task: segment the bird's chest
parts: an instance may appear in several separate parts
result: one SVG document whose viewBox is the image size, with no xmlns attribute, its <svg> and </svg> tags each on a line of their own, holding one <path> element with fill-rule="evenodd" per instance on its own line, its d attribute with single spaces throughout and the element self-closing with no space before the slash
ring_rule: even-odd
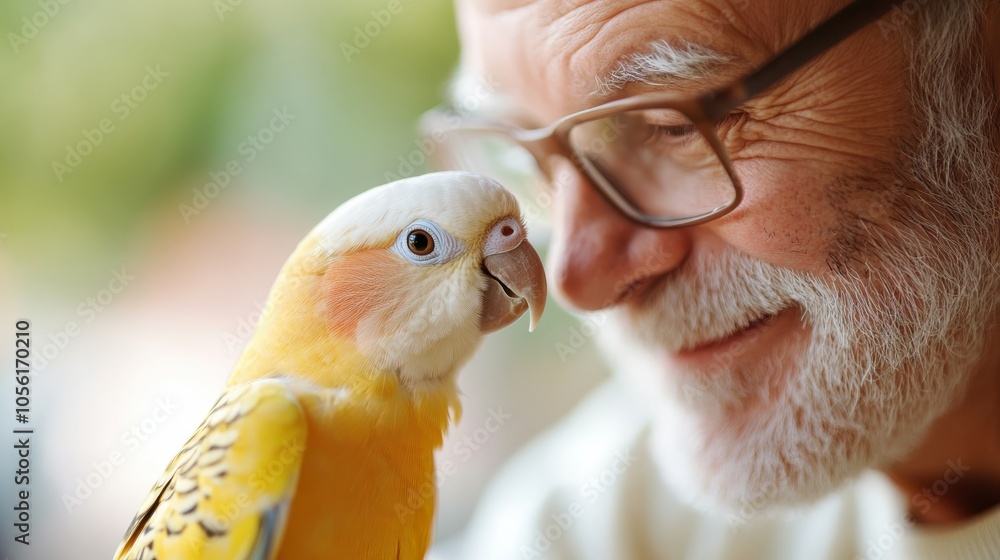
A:
<svg viewBox="0 0 1000 560">
<path fill-rule="evenodd" d="M 299 480 L 279 558 L 308 558 L 320 550 L 337 552 L 336 558 L 421 558 L 429 543 L 435 498 L 433 448 L 430 444 L 423 446 L 407 440 L 405 430 L 377 431 L 363 418 L 307 406 L 308 438 Z"/>
</svg>

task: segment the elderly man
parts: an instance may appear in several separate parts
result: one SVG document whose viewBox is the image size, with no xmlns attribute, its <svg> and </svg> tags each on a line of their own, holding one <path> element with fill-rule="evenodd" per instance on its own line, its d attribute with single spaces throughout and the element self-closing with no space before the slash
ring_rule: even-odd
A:
<svg viewBox="0 0 1000 560">
<path fill-rule="evenodd" d="M 865 559 L 1000 558 L 1000 206 L 997 89 L 991 49 L 1000 12 L 994 0 L 661 0 L 458 0 L 463 57 L 456 100 L 466 79 L 487 79 L 498 88 L 494 103 L 450 127 L 448 136 L 468 152 L 488 138 L 494 164 L 526 161 L 497 150 L 522 150 L 551 190 L 527 194 L 527 206 L 549 206 L 553 228 L 549 271 L 564 304 L 598 316 L 601 343 L 618 375 L 564 422 L 517 457 L 489 490 L 466 538 L 465 558 Z M 502 177 L 509 169 L 478 167 Z"/>
</svg>

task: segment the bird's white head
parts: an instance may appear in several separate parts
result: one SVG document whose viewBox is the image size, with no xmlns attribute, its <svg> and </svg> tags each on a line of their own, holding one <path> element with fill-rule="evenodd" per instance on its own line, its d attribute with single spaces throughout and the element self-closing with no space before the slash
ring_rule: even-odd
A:
<svg viewBox="0 0 1000 560">
<path fill-rule="evenodd" d="M 319 301 L 318 314 L 332 335 L 355 342 L 358 350 L 382 368 L 396 371 L 405 382 L 428 381 L 450 375 L 472 354 L 483 334 L 507 326 L 529 309 L 532 329 L 540 317 L 546 300 L 546 284 L 540 258 L 526 239 L 526 232 L 515 197 L 493 180 L 465 172 L 441 172 L 400 180 L 362 193 L 335 210 L 309 234 L 290 261 L 300 264 L 285 272 L 285 282 L 294 280 L 286 276 L 318 275 Z"/>
</svg>

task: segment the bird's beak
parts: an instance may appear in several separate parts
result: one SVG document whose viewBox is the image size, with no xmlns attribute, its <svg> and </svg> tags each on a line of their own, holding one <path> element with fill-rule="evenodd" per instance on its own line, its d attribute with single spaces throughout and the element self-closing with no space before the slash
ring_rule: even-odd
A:
<svg viewBox="0 0 1000 560">
<path fill-rule="evenodd" d="M 547 289 L 544 271 L 541 259 L 529 242 L 525 239 L 509 251 L 491 254 L 484 258 L 483 264 L 488 276 L 480 319 L 480 330 L 483 334 L 498 330 L 512 323 L 526 311 L 530 308 L 530 319 L 529 332 L 534 330 L 544 310 Z"/>
</svg>

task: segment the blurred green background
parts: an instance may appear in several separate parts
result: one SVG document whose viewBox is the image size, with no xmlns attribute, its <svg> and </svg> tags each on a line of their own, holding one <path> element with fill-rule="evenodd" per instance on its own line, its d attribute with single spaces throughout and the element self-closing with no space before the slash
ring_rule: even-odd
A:
<svg viewBox="0 0 1000 560">
<path fill-rule="evenodd" d="M 297 118 L 243 173 L 238 190 L 264 189 L 319 219 L 332 204 L 359 190 L 380 183 L 398 156 L 413 149 L 413 118 L 438 101 L 443 83 L 455 62 L 457 47 L 450 4 L 443 1 L 402 3 L 398 15 L 386 11 L 387 1 L 293 3 L 177 0 L 173 2 L 69 1 L 47 0 L 37 3 L 2 3 L 0 18 L 4 31 L 27 36 L 23 19 L 46 22 L 26 44 L 7 38 L 0 67 L 4 133 L 0 146 L 0 175 L 5 193 L 0 218 L 6 229 L 31 239 L 11 246 L 10 252 L 38 263 L 33 281 L 52 282 L 53 273 L 71 268 L 79 281 L 97 281 L 130 245 L 131 233 L 149 219 L 150 210 L 191 199 L 191 189 L 207 182 L 207 174 L 238 155 L 236 147 L 266 124 L 273 109 L 286 107 Z M 52 167 L 67 161 L 69 147 L 76 148 L 107 117 L 115 126 L 76 167 L 62 173 Z M 143 82 L 149 66 L 166 74 L 150 91 Z M 370 43 L 347 60 L 343 48 L 366 39 Z M 33 17 L 47 1 L 59 11 L 52 17 Z M 393 16 L 385 26 L 376 22 L 371 10 Z M 367 27 L 378 31 L 372 39 L 357 35 Z"/>
<path fill-rule="evenodd" d="M 35 356 L 32 388 L 31 547 L 13 544 L 12 509 L 14 497 L 13 413 L 5 413 L 0 492 L 0 558 L 109 558 L 145 493 L 215 400 L 254 323 L 278 268 L 302 235 L 338 204 L 400 172 L 400 160 L 421 153 L 414 127 L 421 112 L 439 103 L 458 54 L 453 8 L 447 0 L 411 1 L 301 2 L 214 0 L 134 3 L 121 0 L 40 0 L 0 3 L 0 259 L 0 292 L 7 343 L 0 343 L 0 357 L 12 364 L 14 320 L 31 319 Z M 522 443 L 556 419 L 604 376 L 591 343 L 573 332 L 574 320 L 551 302 L 539 330 L 529 337 L 525 320 L 490 338 L 460 377 L 466 412 L 440 452 L 458 466 L 441 487 L 437 534 L 442 543 L 460 531 L 489 477 Z M 13 376 L 0 379 L 3 412 L 13 409 Z M 485 419 L 499 409 L 511 417 L 499 431 L 484 432 Z M 542 248 L 545 236 L 540 226 L 530 223 Z M 225 179 L 227 166 L 240 171 Z"/>
</svg>

